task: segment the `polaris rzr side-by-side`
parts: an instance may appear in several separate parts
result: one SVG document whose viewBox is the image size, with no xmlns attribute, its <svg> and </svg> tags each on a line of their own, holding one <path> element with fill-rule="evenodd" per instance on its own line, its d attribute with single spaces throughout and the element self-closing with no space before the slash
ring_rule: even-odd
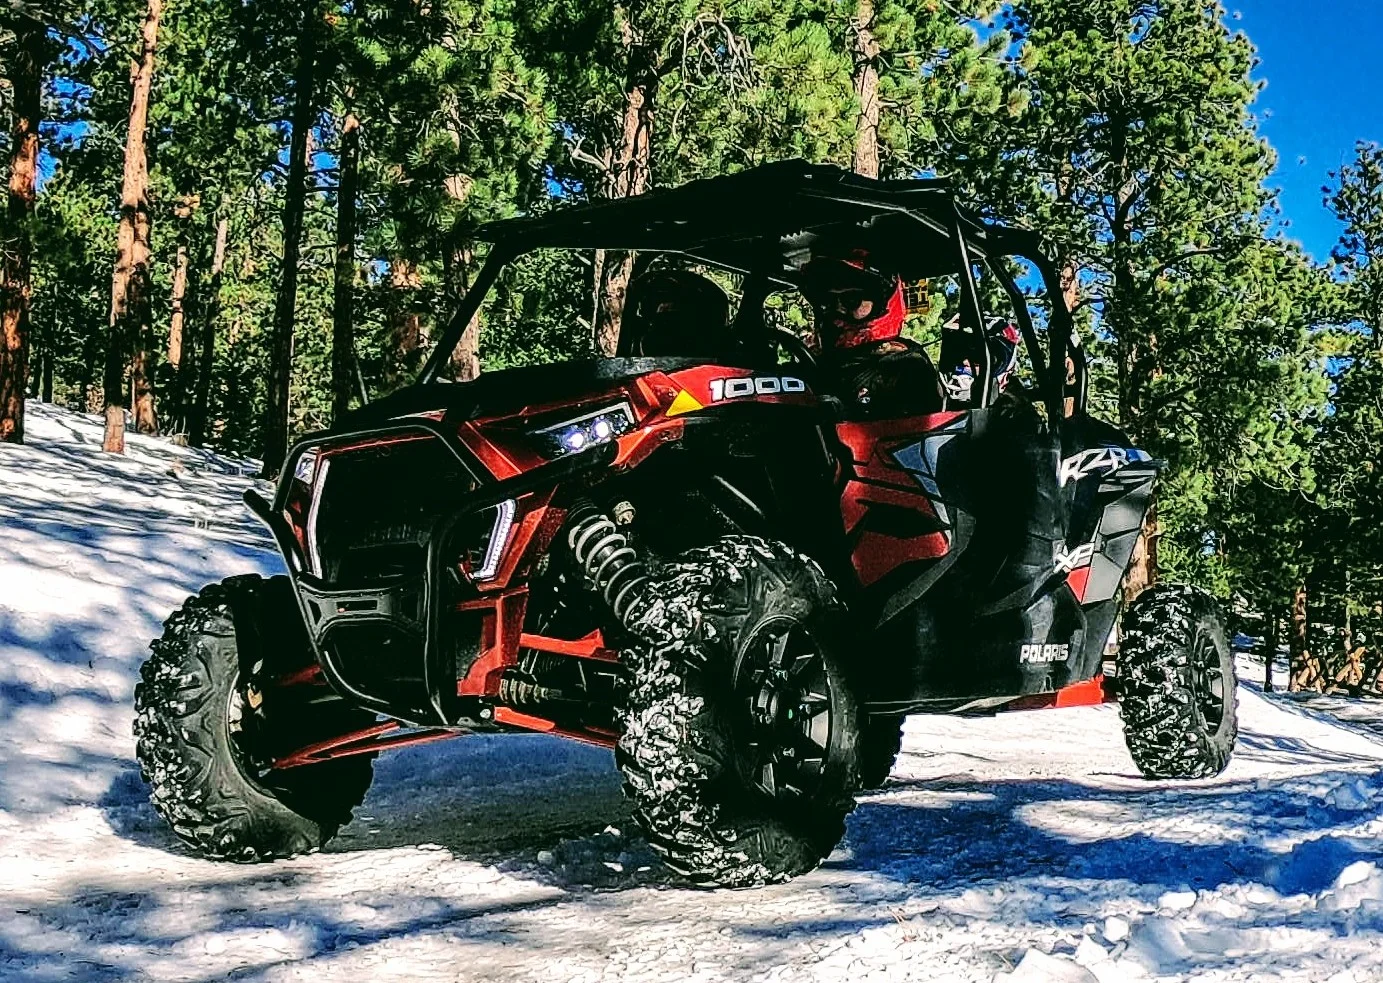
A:
<svg viewBox="0 0 1383 983">
<path fill-rule="evenodd" d="M 568 207 L 481 228 L 490 255 L 415 383 L 293 446 L 272 502 L 245 493 L 283 552 L 286 577 L 235 577 L 191 597 L 165 624 L 136 690 L 138 757 L 156 808 L 200 855 L 253 862 L 320 848 L 364 798 L 378 751 L 473 732 L 542 732 L 611 747 L 645 836 L 671 867 L 696 883 L 748 886 L 809 871 L 839 842 L 856 793 L 887 779 L 908 713 L 980 713 L 1118 699 L 1133 760 L 1149 778 L 1205 778 L 1225 768 L 1236 736 L 1234 667 L 1214 601 L 1189 587 L 1154 586 L 1121 610 L 1121 590 L 1160 465 L 1086 410 L 1086 357 L 1036 234 L 980 221 L 936 181 L 874 181 L 829 167 L 787 162 L 622 201 Z M 507 369 L 464 383 L 442 381 L 455 345 L 509 265 L 545 249 L 633 252 L 636 277 L 658 288 L 630 286 L 617 357 Z M 815 343 L 784 327 L 786 309 L 807 297 L 816 318 Z M 930 323 L 930 346 L 898 335 L 907 287 L 920 295 L 909 324 Z M 856 336 L 831 346 L 832 310 Z M 1106 675 L 1106 643 L 1117 634 L 1119 651 Z"/>
</svg>

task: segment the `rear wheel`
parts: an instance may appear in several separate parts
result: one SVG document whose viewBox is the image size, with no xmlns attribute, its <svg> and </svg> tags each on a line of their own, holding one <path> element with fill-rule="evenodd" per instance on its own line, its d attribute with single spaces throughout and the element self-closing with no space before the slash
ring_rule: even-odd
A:
<svg viewBox="0 0 1383 983">
<path fill-rule="evenodd" d="M 372 753 L 287 769 L 271 769 L 273 759 L 310 744 L 369 726 L 376 717 L 333 698 L 320 687 L 273 688 L 268 682 L 311 664 L 312 656 L 288 578 L 244 576 L 207 587 L 171 615 L 144 666 L 135 693 L 136 753 L 155 808 L 199 855 L 214 859 L 260 861 L 318 850 L 350 816 L 372 782 Z"/>
<path fill-rule="evenodd" d="M 1118 693 L 1126 740 L 1135 763 L 1145 777 L 1185 779 L 1212 777 L 1227 767 L 1237 738 L 1236 676 L 1233 658 L 1215 600 L 1203 591 L 1180 585 L 1159 585 L 1140 594 L 1126 611 L 1117 665 Z"/>
<path fill-rule="evenodd" d="M 688 553 L 651 586 L 631 626 L 645 644 L 625 654 L 632 676 L 620 710 L 622 732 L 616 755 L 637 815 L 652 845 L 672 868 L 698 884 L 744 886 L 784 880 L 816 867 L 841 838 L 858 780 L 858 710 L 840 663 L 840 610 L 831 585 L 817 565 L 783 545 L 738 535 Z"/>
</svg>

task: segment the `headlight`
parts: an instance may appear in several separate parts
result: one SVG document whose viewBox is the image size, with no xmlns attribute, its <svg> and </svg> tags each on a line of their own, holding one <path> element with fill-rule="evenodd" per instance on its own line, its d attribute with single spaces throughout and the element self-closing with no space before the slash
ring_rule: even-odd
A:
<svg viewBox="0 0 1383 983">
<path fill-rule="evenodd" d="M 604 408 L 574 419 L 569 420 L 535 431 L 534 435 L 546 454 L 552 458 L 582 451 L 591 446 L 608 442 L 632 430 L 635 424 L 633 414 L 628 404 L 620 404 L 613 407 Z"/>
</svg>

